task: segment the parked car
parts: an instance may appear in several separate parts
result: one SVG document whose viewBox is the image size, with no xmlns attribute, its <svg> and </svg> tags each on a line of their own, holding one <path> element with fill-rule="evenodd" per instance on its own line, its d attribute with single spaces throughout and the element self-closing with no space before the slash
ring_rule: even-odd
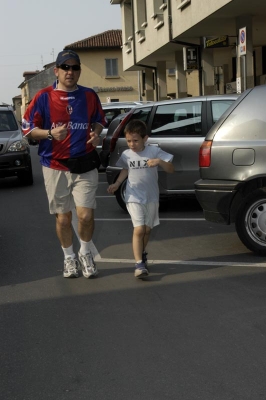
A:
<svg viewBox="0 0 266 400">
<path fill-rule="evenodd" d="M 30 147 L 27 139 L 23 138 L 22 131 L 11 106 L 0 105 L 0 178 L 17 176 L 23 185 L 33 185 L 32 163 L 31 165 Z"/>
<path fill-rule="evenodd" d="M 126 141 L 123 134 L 125 126 L 131 119 L 139 119 L 145 122 L 147 126 L 149 138 L 146 144 L 159 146 L 165 151 L 174 155 L 173 161 L 175 168 L 175 174 L 167 174 L 163 171 L 159 169 L 159 185 L 161 197 L 166 196 L 195 194 L 194 189 L 194 183 L 199 177 L 198 154 L 199 149 L 208 131 L 211 127 L 221 116 L 232 103 L 237 99 L 238 95 L 219 95 L 215 96 L 203 96 L 161 101 L 138 106 L 131 110 L 123 119 L 120 117 L 111 124 L 102 145 L 102 151 L 100 155 L 103 164 L 107 167 L 106 172 L 108 183 L 111 184 L 115 182 L 122 168 L 116 167 L 116 163 L 121 154 L 127 147 Z M 127 179 L 125 180 L 117 191 L 116 194 L 117 201 L 122 208 L 126 210 L 124 196 Z"/>
<path fill-rule="evenodd" d="M 111 122 L 119 115 L 123 115 L 128 112 L 133 108 L 137 106 L 148 102 L 134 101 L 126 101 L 122 102 L 116 102 L 102 103 L 102 107 L 105 114 L 107 124 L 102 131 L 101 136 L 101 142 L 97 148 L 98 152 L 100 152 L 102 148 L 102 142 L 107 133 L 109 127 Z"/>
<path fill-rule="evenodd" d="M 265 161 L 266 147 L 266 115 L 265 111 L 266 85 L 262 85 L 245 91 L 208 133 L 200 149 L 199 157 L 200 175 L 201 179 L 195 182 L 195 190 L 197 198 L 204 211 L 205 220 L 219 223 L 230 224 L 235 223 L 236 231 L 240 239 L 246 247 L 252 251 L 262 255 L 266 255 L 266 165 Z"/>
</svg>

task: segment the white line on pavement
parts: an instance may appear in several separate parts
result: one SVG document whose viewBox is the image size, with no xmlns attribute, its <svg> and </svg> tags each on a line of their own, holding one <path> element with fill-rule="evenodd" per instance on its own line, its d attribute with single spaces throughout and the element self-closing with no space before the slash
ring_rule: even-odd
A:
<svg viewBox="0 0 266 400">
<path fill-rule="evenodd" d="M 190 260 L 186 261 L 182 260 L 150 260 L 149 258 L 149 263 L 154 265 L 159 264 L 184 265 L 209 266 L 226 266 L 239 267 L 266 268 L 266 263 L 256 263 L 234 262 L 228 262 L 206 261 L 194 261 Z M 115 263 L 119 264 L 126 263 L 134 264 L 136 262 L 131 259 L 120 259 L 106 258 L 102 258 L 93 242 L 92 241 L 91 250 L 95 261 L 100 262 L 111 263 Z M 77 227 L 77 216 L 75 208 L 72 212 L 72 225 L 78 239 L 79 239 Z M 101 221 L 132 221 L 129 219 L 95 219 Z M 177 219 L 162 219 L 165 220 L 181 220 L 186 221 L 205 220 L 203 219 L 181 219 L 175 218 Z"/>
<path fill-rule="evenodd" d="M 160 221 L 186 221 L 190 222 L 199 221 L 205 221 L 205 219 L 203 218 L 183 218 L 160 218 Z M 95 221 L 119 221 L 123 222 L 127 221 L 131 221 L 131 219 L 129 218 L 117 219 L 107 218 L 95 218 Z"/>
<path fill-rule="evenodd" d="M 182 260 L 150 260 L 149 258 L 149 265 L 152 264 L 156 265 L 157 264 L 164 264 L 181 265 L 185 265 L 208 266 L 226 266 L 239 267 L 266 268 L 266 263 L 256 263 L 234 262 L 227 262 L 205 261 L 194 261 L 190 260 L 186 261 Z M 122 259 L 102 258 L 98 258 L 98 254 L 95 258 L 95 261 L 109 263 L 128 263 L 133 264 L 136 262 L 132 259 Z"/>
<path fill-rule="evenodd" d="M 266 268 L 266 263 L 258 263 L 226 262 L 204 261 L 195 261 L 173 260 L 149 260 L 149 264 L 161 264 L 184 265 L 209 266 L 221 266 L 244 267 Z M 136 262 L 131 259 L 120 259 L 106 258 L 102 258 L 93 242 L 92 243 L 91 250 L 94 257 L 95 261 L 109 263 L 120 263 L 118 264 L 127 263 L 133 264 Z M 205 221 L 205 218 L 160 218 L 160 221 L 184 221 L 188 222 L 201 221 Z M 106 221 L 127 222 L 131 222 L 131 218 L 95 218 L 95 221 Z M 75 208 L 72 212 L 72 225 L 78 239 L 79 239 L 77 226 L 78 222 Z"/>
</svg>

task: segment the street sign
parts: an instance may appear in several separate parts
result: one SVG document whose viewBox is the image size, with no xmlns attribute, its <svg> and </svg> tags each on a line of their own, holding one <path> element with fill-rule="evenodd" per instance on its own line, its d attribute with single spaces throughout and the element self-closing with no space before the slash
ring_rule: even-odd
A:
<svg viewBox="0 0 266 400">
<path fill-rule="evenodd" d="M 211 48 L 228 47 L 229 45 L 229 39 L 227 35 L 223 35 L 225 36 L 215 37 L 204 37 L 204 48 Z"/>
<path fill-rule="evenodd" d="M 246 55 L 246 27 L 239 29 L 239 55 L 241 56 Z"/>
<path fill-rule="evenodd" d="M 184 70 L 186 71 L 190 71 L 198 69 L 198 48 L 196 47 L 187 47 L 189 48 L 184 47 L 183 50 L 183 54 Z"/>
</svg>

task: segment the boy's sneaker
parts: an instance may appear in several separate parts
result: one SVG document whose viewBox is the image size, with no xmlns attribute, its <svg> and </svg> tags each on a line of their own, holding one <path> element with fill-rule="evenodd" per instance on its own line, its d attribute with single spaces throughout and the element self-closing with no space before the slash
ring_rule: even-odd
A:
<svg viewBox="0 0 266 400">
<path fill-rule="evenodd" d="M 142 278 L 146 276 L 148 276 L 149 272 L 145 264 L 145 263 L 141 262 L 143 263 L 136 263 L 135 266 L 135 272 L 134 274 L 136 278 Z"/>
<path fill-rule="evenodd" d="M 98 271 L 91 252 L 90 252 L 85 255 L 83 255 L 79 252 L 78 257 L 79 255 L 79 260 L 82 268 L 82 272 L 84 277 L 90 279 L 88 278 L 94 277 L 98 275 Z"/>
<path fill-rule="evenodd" d="M 145 264 L 146 268 L 148 271 L 149 273 L 148 265 L 148 261 L 147 257 L 148 253 L 145 251 L 143 251 L 142 256 L 142 262 Z"/>
<path fill-rule="evenodd" d="M 71 257 L 67 257 L 64 261 L 64 266 L 63 277 L 68 278 L 77 278 L 79 275 L 78 271 L 79 263 L 77 259 L 75 257 L 74 259 Z"/>
</svg>

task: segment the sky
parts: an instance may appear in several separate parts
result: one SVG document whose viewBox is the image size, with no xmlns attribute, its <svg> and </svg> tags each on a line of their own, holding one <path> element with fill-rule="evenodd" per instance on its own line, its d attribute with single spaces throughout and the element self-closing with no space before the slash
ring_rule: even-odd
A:
<svg viewBox="0 0 266 400">
<path fill-rule="evenodd" d="M 121 29 L 121 14 L 119 5 L 111 5 L 109 0 L 40 0 L 36 1 L 28 0 L 0 0 L 1 19 L 0 30 L 0 41 L 1 45 L 0 60 L 0 103 L 12 104 L 12 98 L 22 93 L 18 87 L 24 80 L 23 73 L 29 71 L 42 70 L 44 65 L 54 61 L 58 53 L 66 46 L 74 42 L 114 29 Z"/>
</svg>

